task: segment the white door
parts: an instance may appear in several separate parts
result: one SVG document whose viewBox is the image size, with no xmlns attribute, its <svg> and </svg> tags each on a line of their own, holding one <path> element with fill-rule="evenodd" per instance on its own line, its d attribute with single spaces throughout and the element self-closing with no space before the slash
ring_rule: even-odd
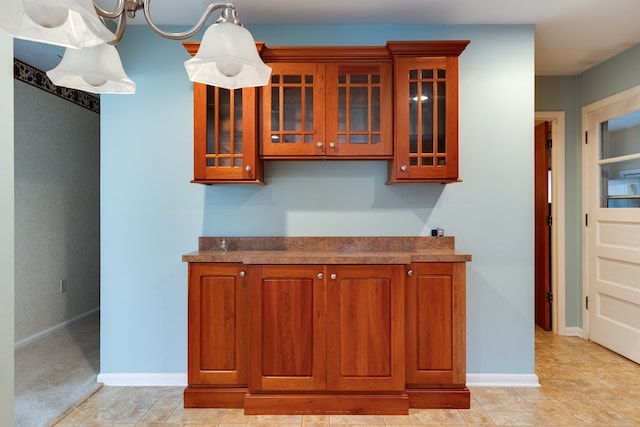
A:
<svg viewBox="0 0 640 427">
<path fill-rule="evenodd" d="M 585 273 L 588 302 L 588 338 L 640 364 L 640 88 L 636 88 L 584 108 L 583 117 L 586 128 L 585 158 L 583 175 L 586 181 L 584 194 L 586 212 L 585 221 Z"/>
</svg>

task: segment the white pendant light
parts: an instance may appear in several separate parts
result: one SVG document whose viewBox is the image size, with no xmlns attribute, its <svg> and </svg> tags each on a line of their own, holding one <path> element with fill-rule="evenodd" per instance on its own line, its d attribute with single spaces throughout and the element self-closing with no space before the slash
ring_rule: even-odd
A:
<svg viewBox="0 0 640 427">
<path fill-rule="evenodd" d="M 268 84 L 271 74 L 271 68 L 264 64 L 257 51 L 255 42 L 249 31 L 240 25 L 230 22 L 216 22 L 205 31 L 197 54 L 191 59 L 185 62 L 185 67 L 191 81 L 232 89 L 242 87 L 263 86 Z"/>
<path fill-rule="evenodd" d="M 135 85 L 125 74 L 116 50 L 113 46 L 120 41 L 125 29 L 127 18 L 135 18 L 137 10 L 143 10 L 147 24 L 160 36 L 174 40 L 182 40 L 192 37 L 202 29 L 211 15 L 217 11 L 221 12 L 219 19 L 205 31 L 200 48 L 196 55 L 184 64 L 191 81 L 230 89 L 268 85 L 272 70 L 260 58 L 253 38 L 239 20 L 234 4 L 230 2 L 209 4 L 204 13 L 192 28 L 186 31 L 175 33 L 162 30 L 152 21 L 150 9 L 151 0 L 118 0 L 114 11 L 107 11 L 91 0 L 8 0 L 9 5 L 3 5 L 0 17 L 0 28 L 16 38 L 63 46 L 68 48 L 59 66 L 47 73 L 54 84 L 97 93 L 134 93 Z M 105 25 L 105 20 L 117 20 L 116 29 L 112 33 Z"/>
<path fill-rule="evenodd" d="M 16 38 L 74 48 L 80 48 L 94 46 L 115 40 L 115 35 L 108 30 L 96 13 L 92 0 L 9 0 L 8 11 L 3 4 L 3 15 L 0 19 L 0 27 Z"/>
<path fill-rule="evenodd" d="M 46 74 L 55 85 L 72 88 L 94 93 L 131 94 L 135 93 L 136 85 L 126 75 L 115 47 L 107 44 L 83 49 L 67 49 L 59 65 Z"/>
</svg>

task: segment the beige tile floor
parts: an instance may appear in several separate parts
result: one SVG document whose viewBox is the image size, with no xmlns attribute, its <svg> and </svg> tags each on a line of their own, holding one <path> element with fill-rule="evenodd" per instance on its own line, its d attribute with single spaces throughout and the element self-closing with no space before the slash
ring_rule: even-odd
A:
<svg viewBox="0 0 640 427">
<path fill-rule="evenodd" d="M 104 387 L 61 420 L 55 427 L 93 427 L 102 426 L 139 427 L 174 426 L 263 427 L 282 426 L 286 427 L 397 426 L 599 426 L 640 425 L 640 366 L 596 344 L 574 337 L 562 337 L 538 330 L 536 334 L 536 370 L 541 384 L 540 388 L 471 388 L 472 401 L 470 410 L 411 410 L 408 416 L 245 416 L 240 409 L 182 409 L 182 388 L 170 388 Z"/>
</svg>

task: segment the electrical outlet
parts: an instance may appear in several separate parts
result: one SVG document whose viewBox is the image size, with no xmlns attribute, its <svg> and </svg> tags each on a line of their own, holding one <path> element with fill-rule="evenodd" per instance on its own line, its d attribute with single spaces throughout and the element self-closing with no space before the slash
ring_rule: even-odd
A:
<svg viewBox="0 0 640 427">
<path fill-rule="evenodd" d="M 66 292 L 67 290 L 67 284 L 65 279 L 60 279 L 59 286 L 59 292 L 62 293 Z"/>
</svg>

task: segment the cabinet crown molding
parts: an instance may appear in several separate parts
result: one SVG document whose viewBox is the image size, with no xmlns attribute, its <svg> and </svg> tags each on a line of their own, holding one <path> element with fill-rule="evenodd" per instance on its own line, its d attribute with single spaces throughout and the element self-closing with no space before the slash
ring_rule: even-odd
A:
<svg viewBox="0 0 640 427">
<path fill-rule="evenodd" d="M 266 62 L 297 62 L 366 61 L 391 61 L 395 58 L 402 57 L 420 56 L 424 57 L 459 56 L 469 44 L 471 40 L 447 40 L 445 41 L 388 41 L 385 46 L 268 46 L 262 41 L 256 42 L 257 49 L 262 59 Z M 200 44 L 199 41 L 183 42 L 183 46 L 192 56 L 196 54 Z"/>
<path fill-rule="evenodd" d="M 449 40 L 445 41 L 389 41 L 386 46 L 390 54 L 393 58 L 402 57 L 434 57 L 443 56 L 448 57 L 453 56 L 457 57 L 461 54 L 470 42 L 470 40 Z"/>
</svg>

